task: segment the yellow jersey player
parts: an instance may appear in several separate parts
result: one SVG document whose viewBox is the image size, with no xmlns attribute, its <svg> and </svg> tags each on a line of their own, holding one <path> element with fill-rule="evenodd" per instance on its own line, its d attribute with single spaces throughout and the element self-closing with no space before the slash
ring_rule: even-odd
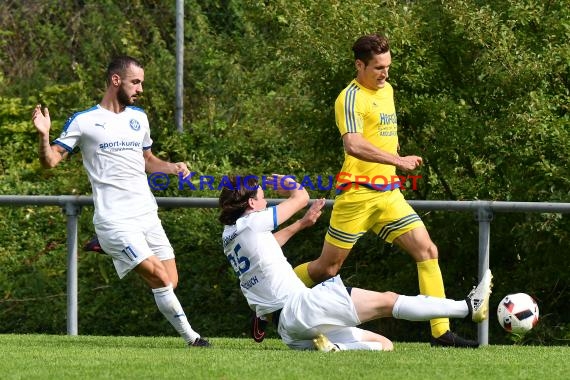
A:
<svg viewBox="0 0 570 380">
<path fill-rule="evenodd" d="M 393 97 L 393 89 L 387 81 L 392 60 L 388 39 L 378 33 L 359 37 L 352 47 L 357 72 L 356 77 L 340 94 L 335 103 L 335 117 L 343 142 L 345 153 L 344 164 L 337 178 L 337 193 L 328 230 L 320 257 L 313 261 L 299 265 L 294 270 L 307 286 L 312 286 L 336 275 L 357 240 L 368 231 L 372 231 L 388 243 L 393 243 L 403 249 L 417 262 L 420 294 L 445 298 L 444 284 L 438 261 L 438 249 L 431 239 L 421 219 L 404 198 L 400 190 L 402 182 L 396 173 L 396 169 L 405 172 L 411 171 L 423 164 L 420 156 L 398 156 L 397 120 Z M 438 318 L 431 320 L 431 346 L 466 347 L 478 347 L 478 342 L 465 339 L 451 332 L 448 318 Z"/>
</svg>

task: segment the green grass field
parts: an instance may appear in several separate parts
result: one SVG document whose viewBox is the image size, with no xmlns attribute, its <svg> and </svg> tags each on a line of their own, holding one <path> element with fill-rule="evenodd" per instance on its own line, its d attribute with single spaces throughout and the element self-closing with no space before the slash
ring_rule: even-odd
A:
<svg viewBox="0 0 570 380">
<path fill-rule="evenodd" d="M 428 343 L 396 343 L 395 352 L 373 352 L 355 351 L 324 354 L 314 351 L 292 351 L 275 339 L 267 339 L 259 345 L 250 339 L 211 338 L 212 348 L 186 348 L 177 337 L 109 337 L 50 335 L 0 335 L 0 378 L 7 379 L 264 379 L 495 379 L 564 379 L 570 376 L 570 346 L 487 346 L 476 350 L 431 348 Z"/>
</svg>

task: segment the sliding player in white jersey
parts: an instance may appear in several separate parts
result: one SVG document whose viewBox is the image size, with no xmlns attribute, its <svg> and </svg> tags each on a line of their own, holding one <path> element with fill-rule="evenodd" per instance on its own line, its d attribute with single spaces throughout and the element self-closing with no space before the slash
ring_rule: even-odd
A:
<svg viewBox="0 0 570 380">
<path fill-rule="evenodd" d="M 239 278 L 241 290 L 250 306 L 257 316 L 271 315 L 283 342 L 293 349 L 317 349 L 323 351 L 352 350 L 393 350 L 393 343 L 387 338 L 374 332 L 355 327 L 364 322 L 383 317 L 391 317 L 415 321 L 426 321 L 436 317 L 464 318 L 469 316 L 475 322 L 480 322 L 488 317 L 488 306 L 491 289 L 491 272 L 487 272 L 478 286 L 471 291 L 465 300 L 454 300 L 420 295 L 412 297 L 389 292 L 377 292 L 356 288 L 346 288 L 339 275 L 308 289 L 297 276 L 285 257 L 281 248 L 295 233 L 314 224 L 320 215 L 324 202 L 323 198 L 314 202 L 303 218 L 285 228 L 272 233 L 279 226 L 308 204 L 309 196 L 304 188 L 287 176 L 275 176 L 273 181 L 259 186 L 257 176 L 250 175 L 243 177 L 231 177 L 231 185 L 223 188 L 219 198 L 220 213 L 219 220 L 225 227 L 222 236 L 225 255 Z M 262 188 L 269 185 L 283 195 L 288 195 L 288 199 L 268 209 Z"/>
<path fill-rule="evenodd" d="M 72 116 L 67 122 L 61 135 L 51 145 L 49 139 L 51 121 L 47 107 L 43 111 L 39 105 L 34 110 L 32 118 L 40 137 L 40 162 L 44 168 L 53 168 L 77 147 L 81 149 L 83 162 L 92 187 L 95 210 L 93 222 L 102 249 L 112 257 L 118 275 L 121 279 L 132 270 L 139 274 L 152 290 L 158 308 L 189 346 L 209 346 L 208 342 L 192 329 L 179 301 L 174 292 L 178 279 L 174 253 L 158 217 L 156 201 L 148 185 L 146 173 L 182 174 L 186 176 L 190 173 L 185 163 L 172 163 L 161 160 L 152 154 L 150 132 L 148 119 L 143 110 L 132 106 L 143 91 L 144 71 L 140 63 L 132 57 L 121 56 L 114 59 L 108 66 L 106 79 L 107 88 L 100 104 Z"/>
</svg>

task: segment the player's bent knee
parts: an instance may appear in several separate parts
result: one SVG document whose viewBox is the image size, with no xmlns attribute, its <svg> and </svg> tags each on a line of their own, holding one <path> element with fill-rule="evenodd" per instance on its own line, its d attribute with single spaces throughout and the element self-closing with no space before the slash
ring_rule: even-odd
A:
<svg viewBox="0 0 570 380">
<path fill-rule="evenodd" d="M 397 299 L 399 295 L 396 293 L 389 291 L 381 293 L 381 301 L 379 306 L 379 310 L 380 314 L 383 317 L 392 316 L 393 309 Z"/>
<path fill-rule="evenodd" d="M 142 262 L 134 269 L 152 289 L 157 288 L 165 287 L 171 285 L 171 281 L 168 274 L 163 265 L 157 264 L 151 260 L 146 259 Z"/>
<path fill-rule="evenodd" d="M 172 285 L 173 289 L 176 289 L 178 285 L 178 277 L 176 274 L 168 273 L 168 280 L 171 285 Z"/>
<path fill-rule="evenodd" d="M 141 275 L 141 276 L 146 283 L 153 289 L 162 288 L 166 287 L 170 285 L 170 282 L 161 278 L 157 277 L 147 276 Z"/>
<path fill-rule="evenodd" d="M 428 257 L 431 259 L 437 259 L 438 257 L 438 250 L 437 246 L 433 243 L 432 243 L 427 247 Z"/>
<path fill-rule="evenodd" d="M 400 295 L 394 292 L 388 291 L 383 293 L 386 297 L 387 299 L 389 304 L 393 306 L 399 296 Z"/>
<path fill-rule="evenodd" d="M 324 272 L 327 278 L 331 278 L 337 275 L 340 269 L 341 265 L 340 264 L 338 265 L 334 264 L 326 267 Z"/>
<path fill-rule="evenodd" d="M 337 275 L 338 271 L 339 271 L 342 264 L 330 263 L 324 263 L 323 261 L 315 260 L 309 264 L 309 274 L 311 278 L 314 282 L 319 283 L 327 280 Z"/>
</svg>

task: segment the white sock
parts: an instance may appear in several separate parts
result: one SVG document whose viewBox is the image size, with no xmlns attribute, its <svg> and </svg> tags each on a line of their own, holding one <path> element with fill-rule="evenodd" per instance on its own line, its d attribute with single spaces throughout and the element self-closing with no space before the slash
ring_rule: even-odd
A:
<svg viewBox="0 0 570 380">
<path fill-rule="evenodd" d="M 336 343 L 340 350 L 377 350 L 381 351 L 382 349 L 382 344 L 379 342 L 353 342 L 349 343 Z"/>
<path fill-rule="evenodd" d="M 192 329 L 181 305 L 173 290 L 172 285 L 165 287 L 152 289 L 157 306 L 161 312 L 186 342 L 190 344 L 194 342 L 200 335 Z"/>
<path fill-rule="evenodd" d="M 440 298 L 422 295 L 412 297 L 410 296 L 399 295 L 394 305 L 392 314 L 394 318 L 403 319 L 411 321 L 426 321 L 431 319 L 443 317 L 454 318 L 463 318 L 467 316 L 469 312 L 467 304 L 465 300 L 459 301 L 444 298 Z"/>
</svg>

